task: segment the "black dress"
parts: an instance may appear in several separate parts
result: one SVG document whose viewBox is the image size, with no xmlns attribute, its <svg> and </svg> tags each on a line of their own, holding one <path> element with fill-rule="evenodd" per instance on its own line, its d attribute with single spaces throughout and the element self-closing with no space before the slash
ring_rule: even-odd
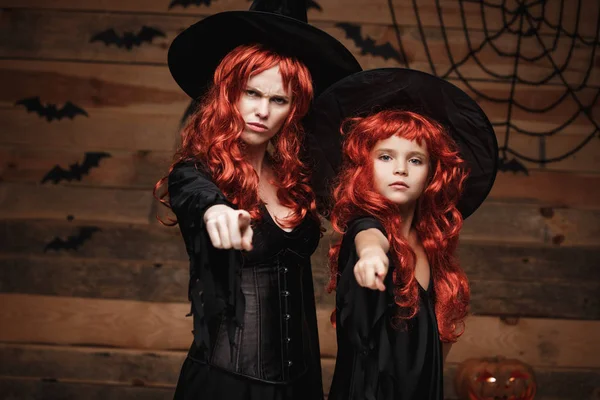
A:
<svg viewBox="0 0 600 400">
<path fill-rule="evenodd" d="M 190 259 L 190 281 L 189 294 L 194 322 L 194 339 L 181 371 L 175 394 L 175 399 L 287 400 L 323 398 L 315 302 L 310 257 L 317 247 L 320 236 L 319 224 L 309 216 L 289 233 L 277 226 L 263 204 L 262 209 L 263 219 L 253 226 L 253 250 L 249 252 L 215 249 L 211 244 L 203 222 L 204 211 L 212 205 L 221 204 L 232 206 L 205 172 L 189 161 L 176 165 L 169 177 L 170 202 L 179 224 Z"/>
<path fill-rule="evenodd" d="M 420 299 L 418 314 L 407 323 L 404 329 L 393 328 L 391 321 L 397 306 L 393 301 L 392 264 L 384 281 L 386 288 L 384 292 L 360 287 L 354 278 L 353 269 L 358 260 L 354 242 L 355 236 L 362 230 L 377 228 L 385 234 L 383 226 L 373 217 L 362 217 L 350 222 L 343 238 L 339 256 L 339 267 L 341 275 L 338 281 L 336 296 L 336 325 L 338 348 L 336 364 L 329 400 L 356 400 L 360 399 L 379 400 L 443 400 L 443 371 L 442 352 L 434 309 L 434 296 L 431 279 L 427 290 L 419 286 Z"/>
</svg>

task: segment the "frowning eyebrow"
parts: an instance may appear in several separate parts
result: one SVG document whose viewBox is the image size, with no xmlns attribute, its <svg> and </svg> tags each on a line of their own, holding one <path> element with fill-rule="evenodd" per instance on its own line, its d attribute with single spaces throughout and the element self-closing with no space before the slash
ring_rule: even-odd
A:
<svg viewBox="0 0 600 400">
<path fill-rule="evenodd" d="M 246 88 L 246 90 L 251 90 L 256 92 L 262 96 L 265 96 L 264 92 L 252 86 L 248 85 Z M 275 97 L 284 99 L 288 101 L 289 101 L 289 97 L 287 95 L 283 94 L 276 93 L 272 95 L 271 94 L 271 98 Z"/>
</svg>

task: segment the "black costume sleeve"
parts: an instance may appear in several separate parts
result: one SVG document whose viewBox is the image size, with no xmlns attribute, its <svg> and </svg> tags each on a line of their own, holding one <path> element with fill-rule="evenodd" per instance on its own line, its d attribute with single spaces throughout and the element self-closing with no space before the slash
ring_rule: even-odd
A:
<svg viewBox="0 0 600 400">
<path fill-rule="evenodd" d="M 180 226 L 190 260 L 189 298 L 192 304 L 191 314 L 194 318 L 194 339 L 199 349 L 210 349 L 210 337 L 207 324 L 211 319 L 224 314 L 227 319 L 229 339 L 233 344 L 235 328 L 242 324 L 245 303 L 241 288 L 241 254 L 239 250 L 223 250 L 214 248 L 211 243 L 203 221 L 204 212 L 213 205 L 222 204 L 235 208 L 225 197 L 207 173 L 193 161 L 178 163 L 169 175 L 168 185 L 170 204 Z"/>
<path fill-rule="evenodd" d="M 188 161 L 177 164 L 169 176 L 168 185 L 170 204 L 178 219 L 179 224 L 183 224 L 186 228 L 192 228 L 197 224 L 202 224 L 204 212 L 211 206 L 218 204 L 224 204 L 232 207 L 220 190 L 212 181 L 207 173 L 192 161 Z"/>
<path fill-rule="evenodd" d="M 386 312 L 388 308 L 389 292 L 392 288 L 390 271 L 385 278 L 386 292 L 361 287 L 356 281 L 353 270 L 358 258 L 355 245 L 355 237 L 361 231 L 373 228 L 380 230 L 386 236 L 384 228 L 380 222 L 372 217 L 362 217 L 352 221 L 348 226 L 341 245 L 338 263 L 340 274 L 336 291 L 336 319 L 338 334 L 344 335 L 354 348 L 358 358 L 354 366 L 353 379 L 354 393 L 361 399 L 375 399 L 377 390 L 379 373 L 389 366 L 391 354 L 386 323 Z"/>
</svg>

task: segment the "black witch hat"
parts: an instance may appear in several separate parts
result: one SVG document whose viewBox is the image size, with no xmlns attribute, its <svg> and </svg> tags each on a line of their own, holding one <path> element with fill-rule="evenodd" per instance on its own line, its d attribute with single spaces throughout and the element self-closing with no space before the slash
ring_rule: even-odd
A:
<svg viewBox="0 0 600 400">
<path fill-rule="evenodd" d="M 233 11 L 214 14 L 189 27 L 176 37 L 169 48 L 168 63 L 171 74 L 182 89 L 194 100 L 202 96 L 212 81 L 214 71 L 224 56 L 240 45 L 258 43 L 281 54 L 295 57 L 306 65 L 312 76 L 315 96 L 322 92 L 329 86 L 344 77 L 361 70 L 360 65 L 351 53 L 336 39 L 325 32 L 307 23 L 306 0 L 255 0 L 248 11 Z"/>
<path fill-rule="evenodd" d="M 464 219 L 472 214 L 482 203 L 489 193 L 496 177 L 498 160 L 498 144 L 492 125 L 483 111 L 473 99 L 460 89 L 447 81 L 426 73 L 414 70 L 398 68 L 384 68 L 360 72 L 347 77 L 328 88 L 315 102 L 312 119 L 314 127 L 310 132 L 311 155 L 315 163 L 314 169 L 319 178 L 313 181 L 313 188 L 319 197 L 323 199 L 329 198 L 329 187 L 339 171 L 342 160 L 341 150 L 343 138 L 340 133 L 340 125 L 347 117 L 364 116 L 386 109 L 395 109 L 413 111 L 431 118 L 444 126 L 457 144 L 462 158 L 467 162 L 470 172 L 465 189 L 457 206 Z"/>
</svg>

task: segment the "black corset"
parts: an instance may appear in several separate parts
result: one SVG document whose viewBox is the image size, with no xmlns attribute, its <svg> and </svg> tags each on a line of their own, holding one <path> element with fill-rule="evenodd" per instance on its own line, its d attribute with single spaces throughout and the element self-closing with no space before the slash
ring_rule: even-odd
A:
<svg viewBox="0 0 600 400">
<path fill-rule="evenodd" d="M 267 260 L 258 263 L 246 264 L 242 269 L 242 289 L 245 299 L 244 327 L 236 329 L 235 338 L 235 346 L 231 348 L 226 328 L 226 322 L 222 318 L 212 330 L 215 335 L 214 347 L 205 360 L 210 364 L 237 374 L 273 383 L 287 383 L 296 379 L 306 372 L 311 359 L 308 327 L 305 316 L 303 293 L 303 270 L 310 267 L 310 258 L 285 249 Z"/>
</svg>

